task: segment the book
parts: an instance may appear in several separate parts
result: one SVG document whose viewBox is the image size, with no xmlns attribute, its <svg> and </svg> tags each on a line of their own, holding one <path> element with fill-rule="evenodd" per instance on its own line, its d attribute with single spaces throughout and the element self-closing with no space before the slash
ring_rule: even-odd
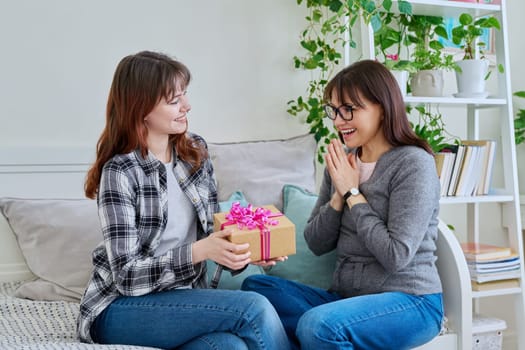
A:
<svg viewBox="0 0 525 350">
<path fill-rule="evenodd" d="M 466 196 L 466 191 L 467 183 L 471 174 L 474 163 L 473 158 L 475 158 L 474 151 L 475 153 L 475 147 L 473 146 L 462 145 L 465 147 L 465 151 L 463 160 L 461 168 L 459 170 L 458 178 L 456 188 L 454 194 L 456 196 Z"/>
<path fill-rule="evenodd" d="M 483 185 L 483 190 L 481 194 L 485 195 L 489 193 L 492 177 L 494 167 L 495 153 L 496 155 L 495 149 L 496 151 L 496 141 L 490 141 L 489 146 L 488 162 L 486 168 L 485 177 Z"/>
<path fill-rule="evenodd" d="M 475 275 L 471 273 L 471 280 L 476 282 L 479 283 L 483 283 L 493 281 L 505 280 L 510 279 L 520 278 L 520 272 L 521 274 L 519 267 L 517 268 L 509 271 L 505 271 L 493 273 L 479 274 L 475 274 Z"/>
<path fill-rule="evenodd" d="M 452 176 L 453 169 L 458 150 L 459 146 L 457 145 L 449 145 L 441 151 L 445 154 L 445 167 L 443 176 L 444 178 L 443 185 L 441 189 L 441 196 L 447 196 L 448 189 Z"/>
<path fill-rule="evenodd" d="M 463 160 L 464 160 L 465 146 L 463 145 L 459 145 L 457 151 L 450 180 L 447 192 L 448 197 L 449 196 L 454 196 L 457 186 L 460 170 L 462 168 Z"/>
<path fill-rule="evenodd" d="M 508 280 L 490 281 L 491 282 L 478 283 L 474 281 L 471 281 L 472 292 L 473 291 L 482 291 L 502 289 L 509 288 L 516 288 L 520 286 L 519 281 L 519 279 L 506 279 Z"/>
<path fill-rule="evenodd" d="M 493 259 L 478 261 L 467 261 L 468 268 L 479 271 L 484 271 L 502 269 L 515 266 L 519 266 L 519 258 L 518 254 L 513 254 L 508 258 L 497 259 Z"/>
<path fill-rule="evenodd" d="M 471 196 L 472 188 L 476 180 L 477 176 L 476 170 L 477 168 L 477 163 L 480 151 L 480 146 L 464 145 L 466 147 L 465 154 L 465 158 L 463 161 L 463 165 L 459 174 L 458 184 L 457 186 L 455 196 Z"/>
<path fill-rule="evenodd" d="M 484 157 L 485 157 L 486 147 L 484 144 L 479 146 L 475 146 L 476 149 L 475 156 L 473 159 L 474 165 L 473 163 L 472 171 L 469 177 L 469 180 L 466 187 L 466 195 L 469 196 L 476 195 L 477 188 L 482 178 Z"/>
<path fill-rule="evenodd" d="M 453 196 L 456 191 L 457 183 L 458 183 L 458 179 L 461 168 L 463 165 L 463 160 L 465 156 L 465 146 L 461 145 L 459 145 L 456 153 L 456 157 L 454 160 L 454 164 L 452 168 L 452 173 L 450 176 L 450 180 L 447 191 L 447 195 L 449 196 Z"/>
<path fill-rule="evenodd" d="M 478 146 L 482 148 L 482 150 L 478 161 L 477 170 L 479 172 L 475 187 L 472 194 L 475 195 L 484 195 L 488 194 L 492 173 L 495 154 L 496 142 L 492 140 L 464 140 L 460 142 L 467 146 Z"/>
<path fill-rule="evenodd" d="M 503 267 L 501 268 L 495 269 L 483 270 L 469 269 L 470 277 L 484 277 L 490 275 L 494 275 L 498 273 L 508 272 L 516 270 L 520 268 L 519 264 L 514 266 Z"/>
<path fill-rule="evenodd" d="M 439 177 L 441 178 L 442 171 L 444 163 L 445 155 L 444 153 L 438 152 L 438 153 L 434 155 L 434 158 L 437 172 L 438 176 Z"/>
<path fill-rule="evenodd" d="M 488 244 L 479 243 L 473 242 L 464 242 L 460 245 L 467 260 L 478 261 L 493 259 L 502 258 L 507 258 L 512 255 L 512 251 L 510 247 L 505 247 Z"/>
<path fill-rule="evenodd" d="M 441 196 L 446 196 L 447 194 L 453 168 L 454 163 L 456 156 L 458 146 L 454 145 L 445 148 L 441 151 L 434 155 L 435 162 L 438 175 L 440 181 L 441 189 Z"/>
</svg>

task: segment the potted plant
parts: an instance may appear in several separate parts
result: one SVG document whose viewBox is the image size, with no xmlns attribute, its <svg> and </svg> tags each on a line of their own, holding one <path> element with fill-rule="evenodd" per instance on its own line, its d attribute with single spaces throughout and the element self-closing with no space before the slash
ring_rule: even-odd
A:
<svg viewBox="0 0 525 350">
<path fill-rule="evenodd" d="M 469 13 L 462 13 L 459 18 L 459 24 L 452 29 L 452 42 L 462 48 L 464 53 L 463 59 L 457 62 L 456 76 L 458 88 L 458 93 L 454 95 L 457 97 L 473 97 L 484 98 L 489 94 L 485 90 L 485 82 L 489 74 L 489 62 L 484 55 L 484 50 L 487 44 L 479 40 L 485 30 L 491 28 L 500 29 L 500 23 L 494 16 L 484 17 L 475 20 Z M 503 68 L 499 65 L 500 72 Z"/>
<path fill-rule="evenodd" d="M 414 96 L 443 96 L 443 69 L 455 69 L 455 66 L 452 55 L 443 53 L 444 46 L 438 39 L 441 37 L 447 39 L 448 35 L 445 28 L 443 17 L 435 16 L 407 16 L 401 20 L 405 22 L 408 31 L 407 38 L 408 43 L 415 45 L 411 54 L 412 61 L 411 66 L 413 73 L 410 82 L 411 89 Z"/>
</svg>

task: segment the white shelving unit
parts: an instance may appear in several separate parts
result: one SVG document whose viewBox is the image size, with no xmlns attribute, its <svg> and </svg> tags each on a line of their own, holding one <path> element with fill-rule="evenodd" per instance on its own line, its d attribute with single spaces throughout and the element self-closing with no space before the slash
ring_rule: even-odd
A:
<svg viewBox="0 0 525 350">
<path fill-rule="evenodd" d="M 481 218 L 480 208 L 485 205 L 496 206 L 500 210 L 495 217 L 501 217 L 502 239 L 515 251 L 519 253 L 521 270 L 520 287 L 486 291 L 472 291 L 472 313 L 484 312 L 488 309 L 485 304 L 498 304 L 502 298 L 512 305 L 505 320 L 509 328 L 504 331 L 507 343 L 503 348 L 525 350 L 525 280 L 524 269 L 522 227 L 520 212 L 520 199 L 518 185 L 516 150 L 514 139 L 511 80 L 507 27 L 506 0 L 501 0 L 501 4 L 482 4 L 441 0 L 407 0 L 412 4 L 413 14 L 449 17 L 458 18 L 461 13 L 470 13 L 474 18 L 492 14 L 500 20 L 501 30 L 495 31 L 496 63 L 504 65 L 504 73 L 496 73 L 498 82 L 497 93 L 485 99 L 456 98 L 451 96 L 439 97 L 421 97 L 407 96 L 404 101 L 411 104 L 428 103 L 433 105 L 465 107 L 466 112 L 464 117 L 467 129 L 466 139 L 480 139 L 480 111 L 490 109 L 494 118 L 499 118 L 500 132 L 498 143 L 499 151 L 502 156 L 503 188 L 492 188 L 489 195 L 468 197 L 443 197 L 440 202 L 442 206 L 453 204 L 460 204 L 466 207 L 467 225 L 466 240 L 484 242 L 492 232 L 485 232 L 482 223 L 487 217 Z M 370 25 L 361 31 L 361 43 L 363 57 L 375 58 L 373 37 Z M 345 55 L 349 64 L 352 55 L 348 50 Z M 397 9 L 397 1 L 393 0 L 392 10 Z"/>
</svg>

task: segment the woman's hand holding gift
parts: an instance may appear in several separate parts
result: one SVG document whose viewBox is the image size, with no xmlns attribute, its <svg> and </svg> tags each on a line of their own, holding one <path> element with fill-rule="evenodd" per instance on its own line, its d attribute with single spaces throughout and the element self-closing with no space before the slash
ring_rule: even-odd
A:
<svg viewBox="0 0 525 350">
<path fill-rule="evenodd" d="M 246 250 L 250 247 L 248 243 L 240 244 L 236 244 L 229 241 L 225 238 L 232 234 L 232 229 L 225 229 L 211 234 L 206 238 L 195 242 L 192 247 L 193 263 L 197 263 L 209 259 L 214 261 L 219 264 L 227 267 L 233 270 L 238 270 L 244 267 L 251 262 L 250 256 L 251 252 Z"/>
</svg>

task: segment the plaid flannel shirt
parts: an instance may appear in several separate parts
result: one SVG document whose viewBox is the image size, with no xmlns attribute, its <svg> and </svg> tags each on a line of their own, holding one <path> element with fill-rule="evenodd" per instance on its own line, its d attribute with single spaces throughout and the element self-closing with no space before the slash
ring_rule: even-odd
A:
<svg viewBox="0 0 525 350">
<path fill-rule="evenodd" d="M 98 195 L 99 216 L 104 240 L 92 253 L 94 269 L 81 302 L 78 323 L 78 333 L 80 340 L 91 343 L 90 327 L 95 318 L 118 296 L 138 296 L 150 293 L 172 289 L 190 284 L 196 288 L 207 288 L 206 263 L 192 264 L 191 244 L 182 245 L 161 256 L 155 256 L 154 253 L 160 242 L 162 233 L 167 223 L 167 208 L 168 204 L 166 170 L 162 163 L 150 154 L 145 160 L 137 150 L 128 154 L 117 155 L 104 164 Z M 206 159 L 200 169 L 190 175 L 190 166 L 176 157 L 175 176 L 182 190 L 193 203 L 199 221 L 197 239 L 201 239 L 213 232 L 213 214 L 218 208 L 216 183 L 210 158 Z M 198 142 L 206 145 L 205 141 L 197 135 L 188 135 Z"/>
</svg>

